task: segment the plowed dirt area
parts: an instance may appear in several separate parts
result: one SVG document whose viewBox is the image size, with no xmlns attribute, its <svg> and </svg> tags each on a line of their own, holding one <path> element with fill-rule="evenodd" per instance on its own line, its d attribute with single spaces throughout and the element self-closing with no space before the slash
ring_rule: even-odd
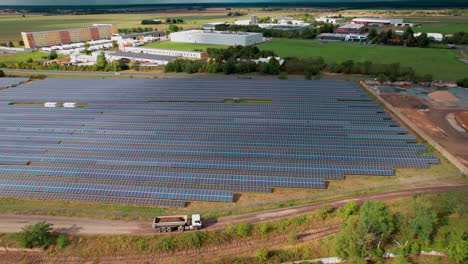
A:
<svg viewBox="0 0 468 264">
<path fill-rule="evenodd" d="M 430 106 L 428 111 L 421 111 L 417 108 L 423 105 L 429 105 L 429 103 L 424 102 L 418 98 L 412 96 L 386 93 L 382 93 L 381 96 L 389 103 L 400 110 L 400 112 L 413 122 L 447 150 L 450 153 L 455 156 L 462 162 L 468 166 L 468 133 L 461 133 L 454 128 L 452 126 L 447 119 L 449 114 L 462 112 L 467 110 L 466 107 L 438 107 Z M 442 100 L 443 98 L 438 98 Z"/>
</svg>

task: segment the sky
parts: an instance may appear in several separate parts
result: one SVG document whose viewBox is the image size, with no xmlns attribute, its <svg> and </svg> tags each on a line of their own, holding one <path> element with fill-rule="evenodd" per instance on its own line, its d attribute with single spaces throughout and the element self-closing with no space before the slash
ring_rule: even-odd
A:
<svg viewBox="0 0 468 264">
<path fill-rule="evenodd" d="M 234 3 L 238 4 L 249 3 L 284 3 L 286 0 L 77 0 L 9 0 L 0 0 L 0 5 L 104 5 L 137 4 L 190 4 L 205 3 L 203 4 L 212 3 Z M 302 4 L 300 3 L 327 2 L 374 2 L 374 0 L 287 0 L 287 4 L 295 3 Z M 379 0 L 379 2 L 387 1 L 389 2 L 398 1 L 396 0 Z"/>
</svg>

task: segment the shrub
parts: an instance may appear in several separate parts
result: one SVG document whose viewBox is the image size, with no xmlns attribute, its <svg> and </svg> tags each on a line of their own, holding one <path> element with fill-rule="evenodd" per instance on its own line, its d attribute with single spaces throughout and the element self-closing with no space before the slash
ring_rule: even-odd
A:
<svg viewBox="0 0 468 264">
<path fill-rule="evenodd" d="M 467 78 L 461 79 L 457 81 L 457 85 L 461 87 L 468 88 L 468 76 Z"/>
<path fill-rule="evenodd" d="M 257 252 L 257 256 L 260 260 L 264 261 L 268 260 L 269 256 L 269 251 L 264 248 L 260 248 Z"/>
<path fill-rule="evenodd" d="M 292 243 L 296 242 L 297 241 L 297 237 L 298 235 L 296 231 L 293 231 L 289 233 L 288 237 L 288 241 Z"/>
<path fill-rule="evenodd" d="M 278 79 L 283 80 L 284 80 L 288 79 L 288 75 L 284 72 L 282 72 L 278 74 Z"/>
<path fill-rule="evenodd" d="M 57 246 L 61 249 L 65 248 L 68 244 L 68 240 L 66 236 L 62 235 L 59 235 L 57 238 L 56 242 Z"/>
<path fill-rule="evenodd" d="M 265 223 L 263 225 L 262 223 L 259 227 L 259 230 L 261 234 L 265 235 L 269 233 L 272 229 L 273 228 L 269 225 L 271 224 Z"/>
<path fill-rule="evenodd" d="M 15 237 L 20 246 L 27 248 L 31 248 L 39 246 L 47 246 L 51 245 L 53 240 L 51 230 L 52 232 L 52 224 L 44 222 L 39 222 L 34 225 L 30 225 L 23 228 L 21 232 L 18 233 Z"/>
<path fill-rule="evenodd" d="M 320 218 L 324 219 L 328 217 L 332 210 L 329 205 L 324 205 L 319 209 L 317 210 L 317 214 Z"/>
<path fill-rule="evenodd" d="M 356 201 L 352 200 L 354 201 L 349 202 L 343 207 L 339 210 L 339 214 L 347 218 L 352 215 L 356 213 L 359 209 L 359 206 L 358 206 Z"/>
<path fill-rule="evenodd" d="M 249 235 L 251 231 L 252 227 L 251 225 L 244 222 L 240 222 L 236 227 L 236 234 L 237 234 L 244 237 Z"/>
</svg>

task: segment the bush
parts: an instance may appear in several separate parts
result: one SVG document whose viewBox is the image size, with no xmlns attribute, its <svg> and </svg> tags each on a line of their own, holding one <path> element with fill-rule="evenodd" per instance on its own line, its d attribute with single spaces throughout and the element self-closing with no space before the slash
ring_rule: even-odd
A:
<svg viewBox="0 0 468 264">
<path fill-rule="evenodd" d="M 0 77 L 5 77 L 5 73 L 1 70 L 0 71 Z"/>
<path fill-rule="evenodd" d="M 317 210 L 317 214 L 320 218 L 324 219 L 328 217 L 332 210 L 330 206 L 328 205 L 324 205 L 319 209 Z"/>
<path fill-rule="evenodd" d="M 259 226 L 259 230 L 261 234 L 266 235 L 272 230 L 272 226 L 271 228 L 270 224 L 266 223 L 264 223 Z"/>
<path fill-rule="evenodd" d="M 288 79 L 288 75 L 284 72 L 282 72 L 278 74 L 278 79 L 283 80 L 284 80 Z"/>
<path fill-rule="evenodd" d="M 269 251 L 264 248 L 260 248 L 257 252 L 257 256 L 260 260 L 264 261 L 268 260 L 269 256 Z"/>
<path fill-rule="evenodd" d="M 27 248 L 31 248 L 41 246 L 48 246 L 52 244 L 53 239 L 51 231 L 52 231 L 52 224 L 44 222 L 39 222 L 34 225 L 30 225 L 23 228 L 22 231 L 18 233 L 15 237 L 20 246 Z"/>
<path fill-rule="evenodd" d="M 354 200 L 348 203 L 343 207 L 339 210 L 339 214 L 347 218 L 352 215 L 354 214 L 359 210 L 359 206 L 358 206 L 356 201 Z"/>
<path fill-rule="evenodd" d="M 251 231 L 252 227 L 251 225 L 244 222 L 240 222 L 236 227 L 236 234 L 237 234 L 244 237 L 249 235 Z"/>
<path fill-rule="evenodd" d="M 457 81 L 457 85 L 461 87 L 468 88 L 468 77 Z"/>
<path fill-rule="evenodd" d="M 57 238 L 56 242 L 57 246 L 61 249 L 65 248 L 68 244 L 68 240 L 66 236 L 62 235 L 59 235 Z"/>
</svg>

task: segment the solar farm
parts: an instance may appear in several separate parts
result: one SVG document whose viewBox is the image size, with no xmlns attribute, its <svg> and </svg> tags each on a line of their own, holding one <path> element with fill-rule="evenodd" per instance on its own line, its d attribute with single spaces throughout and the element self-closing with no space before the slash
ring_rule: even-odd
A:
<svg viewBox="0 0 468 264">
<path fill-rule="evenodd" d="M 429 168 L 429 164 L 439 163 L 437 157 L 419 154 L 427 150 L 374 101 L 354 82 L 327 80 L 316 81 L 294 80 L 142 79 L 65 79 L 55 78 L 14 85 L 26 80 L 11 78 L 0 78 L 0 87 L 11 87 L 0 92 L 0 197 L 80 201 L 152 206 L 185 207 L 188 201 L 235 202 L 234 193 L 273 193 L 275 187 L 290 188 L 292 193 L 297 188 L 325 189 L 336 180 L 346 181 L 346 175 L 394 176 L 394 168 Z M 61 107 L 66 102 L 76 102 L 80 107 Z M 56 102 L 58 107 L 42 107 L 45 102 Z"/>
</svg>

